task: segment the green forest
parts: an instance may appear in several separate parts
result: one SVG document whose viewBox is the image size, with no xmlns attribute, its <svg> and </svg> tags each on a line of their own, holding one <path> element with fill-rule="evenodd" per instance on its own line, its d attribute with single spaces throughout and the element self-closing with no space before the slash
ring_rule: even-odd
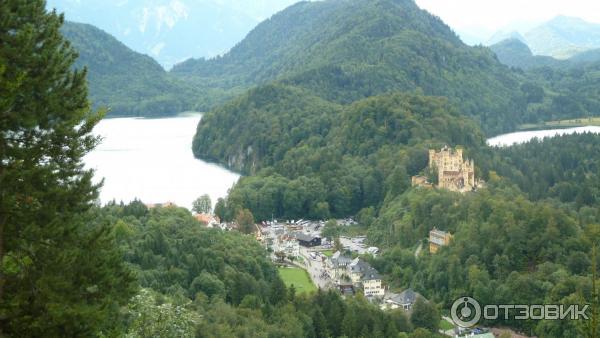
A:
<svg viewBox="0 0 600 338">
<path fill-rule="evenodd" d="M 210 59 L 188 59 L 167 72 L 151 57 L 134 52 L 108 34 L 90 25 L 67 22 L 61 30 L 78 52 L 77 68 L 87 67 L 91 101 L 95 108 L 109 108 L 109 116 L 166 116 L 189 110 L 202 111 L 222 110 L 254 88 L 275 83 L 296 88 L 309 101 L 321 99 L 334 104 L 346 105 L 368 97 L 399 91 L 421 91 L 426 95 L 447 97 L 464 114 L 474 119 L 486 134 L 491 135 L 514 130 L 520 124 L 581 117 L 597 114 L 596 72 L 599 62 L 593 51 L 575 57 L 567 62 L 532 55 L 527 46 L 508 41 L 487 48 L 466 46 L 451 29 L 438 18 L 422 10 L 411 0 L 347 1 L 300 2 L 262 22 L 226 54 Z M 510 68 L 502 64 L 529 69 Z"/>
<path fill-rule="evenodd" d="M 109 334 L 124 334 L 134 337 L 162 336 L 199 337 L 331 337 L 398 336 L 402 331 L 408 336 L 423 337 L 431 328 L 415 324 L 400 310 L 385 313 L 361 297 L 345 300 L 336 291 L 318 292 L 305 295 L 297 294 L 294 287 L 286 288 L 263 247 L 251 237 L 239 233 L 205 229 L 194 219 L 188 210 L 180 208 L 157 208 L 148 210 L 139 200 L 127 205 L 113 204 L 91 210 L 96 223 L 109 228 L 115 250 L 123 256 L 130 271 L 137 278 L 131 282 L 133 292 L 124 300 L 128 306 L 120 308 L 118 325 L 107 321 L 103 329 Z"/>
<path fill-rule="evenodd" d="M 433 337 L 440 317 L 431 303 L 419 302 L 409 319 L 402 310 L 385 312 L 360 297 L 345 300 L 335 291 L 297 295 L 294 286 L 286 287 L 265 250 L 252 237 L 239 233 L 205 229 L 187 209 L 173 207 L 148 209 L 141 201 L 100 206 L 96 203 L 100 186 L 92 183 L 93 171 L 83 168 L 82 158 L 101 141 L 90 133 L 105 112 L 92 110 L 87 94 L 86 72 L 72 66 L 79 55 L 59 33 L 65 18 L 45 11 L 45 1 L 10 1 L 0 7 L 0 86 L 3 94 L 0 101 L 1 120 L 0 177 L 0 335 L 14 337 L 323 337 L 391 337 Z"/>
<path fill-rule="evenodd" d="M 206 86 L 193 84 L 179 79 L 167 72 L 153 59 L 149 56 L 135 52 L 107 33 L 91 25 L 66 21 L 61 28 L 61 32 L 77 52 L 78 57 L 73 67 L 81 70 L 86 68 L 90 99 L 94 109 L 106 109 L 108 117 L 134 116 L 139 117 L 153 117 L 172 116 L 182 112 L 194 110 L 201 110 L 232 95 L 219 88 L 210 88 Z"/>
<path fill-rule="evenodd" d="M 509 70 L 486 47 L 467 48 L 442 21 L 421 10 L 410 0 L 336 1 L 297 4 L 261 24 L 230 53 L 212 60 L 190 61 L 167 73 L 148 57 L 133 55 L 114 39 L 96 45 L 84 35 L 108 38 L 90 26 L 64 23 L 64 16 L 46 11 L 44 0 L 7 0 L 0 5 L 0 311 L 0 337 L 437 337 L 440 318 L 456 298 L 469 294 L 486 304 L 590 304 L 594 319 L 587 322 L 535 320 L 484 322 L 486 326 L 503 326 L 541 337 L 594 337 L 598 331 L 597 250 L 600 237 L 600 135 L 586 134 L 554 137 L 505 148 L 487 147 L 486 136 L 515 128 L 519 123 L 592 114 L 596 108 L 595 65 L 566 69 L 540 68 L 529 71 Z M 111 108 L 113 115 L 167 114 L 176 110 L 213 105 L 224 101 L 205 115 L 192 144 L 195 156 L 222 164 L 246 174 L 215 207 L 215 213 L 226 222 L 244 217 L 246 227 L 270 218 L 327 219 L 354 216 L 369 243 L 383 249 L 378 257 L 364 256 L 383 276 L 390 289 L 414 288 L 430 301 L 417 301 L 410 316 L 401 310 L 383 311 L 360 295 L 344 298 L 335 290 L 303 293 L 285 285 L 267 252 L 251 235 L 205 228 L 185 208 L 147 208 L 143 202 L 98 204 L 99 185 L 92 183 L 93 171 L 84 168 L 83 157 L 102 141 L 91 132 Z M 486 188 L 464 194 L 437 189 L 411 186 L 411 175 L 428 175 L 428 151 L 445 145 L 462 146 L 465 156 L 475 161 L 477 177 L 486 180 Z M 435 254 L 415 252 L 434 227 L 451 232 L 455 239 Z M 220 95 L 212 96 L 196 92 L 209 88 Z M 129 70 L 139 78 L 122 77 Z"/>
<path fill-rule="evenodd" d="M 198 95 L 198 91 L 183 82 L 173 78 L 151 57 L 134 52 L 110 35 L 91 25 L 70 22 L 66 22 L 61 28 L 61 32 L 69 41 L 79 54 L 74 67 L 80 69 L 86 68 L 90 94 L 90 100 L 95 108 L 108 108 L 108 116 L 154 116 L 173 115 L 187 110 L 191 110 L 193 106 L 192 101 L 194 96 Z"/>
</svg>

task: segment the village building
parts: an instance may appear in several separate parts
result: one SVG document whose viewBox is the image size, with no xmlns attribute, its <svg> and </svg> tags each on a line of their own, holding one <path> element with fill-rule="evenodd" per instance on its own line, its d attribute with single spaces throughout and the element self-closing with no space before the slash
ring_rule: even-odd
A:
<svg viewBox="0 0 600 338">
<path fill-rule="evenodd" d="M 167 201 L 169 202 L 159 203 L 148 203 L 144 205 L 149 209 L 158 208 L 158 207 L 167 208 L 174 208 L 179 207 L 173 202 Z"/>
<path fill-rule="evenodd" d="M 294 233 L 293 235 L 301 246 L 307 247 L 311 247 L 320 246 L 321 244 L 321 238 L 317 236 L 308 235 L 303 233 Z"/>
<path fill-rule="evenodd" d="M 342 281 L 337 285 L 339 290 L 342 294 L 346 296 L 355 294 L 355 290 L 353 284 L 350 282 L 346 281 Z"/>
<path fill-rule="evenodd" d="M 285 256 L 292 257 L 300 257 L 300 246 L 298 242 L 295 237 L 284 234 L 280 234 L 282 235 L 277 236 L 273 242 L 272 248 L 274 252 L 284 252 Z"/>
<path fill-rule="evenodd" d="M 372 268 L 372 269 L 367 271 L 367 272 L 362 278 L 362 282 L 363 292 L 366 297 L 369 298 L 373 297 L 378 298 L 383 298 L 385 294 L 385 289 L 382 282 L 382 278 L 376 270 Z"/>
<path fill-rule="evenodd" d="M 396 309 L 400 308 L 406 311 L 412 311 L 413 306 L 419 296 L 424 299 L 420 294 L 410 288 L 405 290 L 399 294 L 393 293 L 389 293 L 385 295 L 384 301 L 381 307 L 385 309 Z"/>
<path fill-rule="evenodd" d="M 347 266 L 353 261 L 351 258 L 344 256 L 337 250 L 327 262 L 327 268 L 332 279 L 335 283 L 339 285 L 343 281 L 351 282 L 351 278 L 347 271 Z"/>
<path fill-rule="evenodd" d="M 429 232 L 429 249 L 430 253 L 437 253 L 440 247 L 449 245 L 451 240 L 453 236 L 448 232 L 442 231 L 435 228 Z"/>
<path fill-rule="evenodd" d="M 219 217 L 213 215 L 202 213 L 194 215 L 194 216 L 199 222 L 203 223 L 209 228 L 217 227 L 220 223 L 220 221 Z"/>
<path fill-rule="evenodd" d="M 357 290 L 362 289 L 364 294 L 367 298 L 383 298 L 385 291 L 381 275 L 367 262 L 359 258 L 352 259 L 344 256 L 338 251 L 330 258 L 328 267 L 333 280 L 341 288 L 348 289 L 348 285 L 352 286 L 353 290 Z"/>
</svg>

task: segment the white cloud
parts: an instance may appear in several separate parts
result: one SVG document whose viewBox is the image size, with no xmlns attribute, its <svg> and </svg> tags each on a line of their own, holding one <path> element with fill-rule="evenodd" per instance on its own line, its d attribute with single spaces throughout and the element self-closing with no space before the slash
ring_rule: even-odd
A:
<svg viewBox="0 0 600 338">
<path fill-rule="evenodd" d="M 142 16 L 139 24 L 139 28 L 140 32 L 144 33 L 146 29 L 148 21 L 150 17 L 150 9 L 149 9 L 146 7 L 142 9 Z"/>
<path fill-rule="evenodd" d="M 158 4 L 154 6 L 143 7 L 142 14 L 139 23 L 140 32 L 145 33 L 149 23 L 154 24 L 157 32 L 161 31 L 163 27 L 173 28 L 179 20 L 188 18 L 188 13 L 189 11 L 185 3 L 179 0 L 172 0 L 167 3 Z"/>
</svg>

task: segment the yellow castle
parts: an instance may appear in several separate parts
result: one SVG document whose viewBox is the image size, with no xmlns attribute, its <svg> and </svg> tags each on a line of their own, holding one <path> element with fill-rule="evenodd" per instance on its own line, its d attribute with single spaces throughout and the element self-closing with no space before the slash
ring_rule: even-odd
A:
<svg viewBox="0 0 600 338">
<path fill-rule="evenodd" d="M 429 149 L 429 168 L 437 175 L 438 181 L 437 187 L 457 192 L 466 192 L 474 190 L 483 184 L 483 181 L 475 180 L 475 165 L 472 159 L 463 160 L 463 149 L 459 147 L 453 149 L 445 146 L 439 151 Z M 412 180 L 413 186 L 432 186 L 424 176 L 415 176 Z"/>
</svg>

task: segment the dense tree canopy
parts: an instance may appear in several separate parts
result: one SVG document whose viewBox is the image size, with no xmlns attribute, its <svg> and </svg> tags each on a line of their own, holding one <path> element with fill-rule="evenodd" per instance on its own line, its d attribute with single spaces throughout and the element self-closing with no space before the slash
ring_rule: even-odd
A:
<svg viewBox="0 0 600 338">
<path fill-rule="evenodd" d="M 379 218 L 369 230 L 369 239 L 378 245 L 389 248 L 372 263 L 387 275 L 392 287 L 413 287 L 446 309 L 459 297 L 469 294 L 483 304 L 553 304 L 586 303 L 582 299 L 591 299 L 589 274 L 591 265 L 589 257 L 591 248 L 598 240 L 599 215 L 574 211 L 566 205 L 550 201 L 530 202 L 525 195 L 501 178 L 490 180 L 488 189 L 466 195 L 429 189 L 416 189 L 396 198 L 383 208 Z M 542 336 L 578 336 L 576 323 L 567 321 L 502 321 L 488 324 L 508 325 Z M 434 227 L 451 232 L 454 237 L 450 245 L 441 249 L 437 254 L 425 253 L 416 258 L 414 252 Z"/>
<path fill-rule="evenodd" d="M 0 140 L 0 335 L 15 336 L 92 336 L 103 330 L 110 331 L 119 309 L 133 293 L 134 278 L 125 266 L 108 232 L 107 224 L 92 223 L 87 213 L 97 195 L 97 187 L 91 184 L 92 173 L 83 169 L 82 157 L 96 145 L 97 139 L 89 134 L 102 114 L 90 112 L 84 71 L 72 71 L 76 53 L 58 32 L 64 19 L 55 13 L 46 13 L 44 1 L 19 1 L 7 0 L 0 5 Z"/>
<path fill-rule="evenodd" d="M 600 136 L 592 133 L 559 136 L 542 140 L 535 139 L 528 143 L 494 150 L 496 157 L 493 166 L 495 171 L 500 175 L 509 179 L 516 184 L 534 200 L 549 198 L 554 198 L 566 203 L 574 203 L 576 208 L 598 206 L 600 202 Z"/>
<path fill-rule="evenodd" d="M 475 151 L 484 147 L 484 139 L 473 121 L 461 116 L 444 98 L 422 96 L 418 94 L 392 94 L 366 99 L 351 105 L 331 108 L 331 112 L 313 116 L 316 122 L 289 124 L 290 132 L 298 136 L 285 143 L 274 142 L 270 133 L 255 134 L 233 133 L 226 135 L 200 132 L 194 141 L 196 153 L 207 149 L 210 154 L 222 154 L 229 157 L 231 165 L 248 172 L 258 171 L 256 176 L 243 177 L 230 193 L 228 200 L 228 208 L 249 208 L 257 220 L 267 220 L 273 217 L 325 219 L 330 216 L 341 217 L 357 214 L 363 208 L 379 206 L 386 196 L 399 194 L 410 186 L 410 175 L 416 175 L 428 165 L 427 149 L 445 144 L 462 144 Z M 238 102 L 240 112 L 250 106 L 255 108 L 254 119 L 244 115 L 239 116 L 249 130 L 258 130 L 264 122 L 273 119 L 288 123 L 297 117 L 286 115 L 295 109 L 271 110 L 272 102 L 282 101 L 290 107 L 297 107 L 298 111 L 311 112 L 311 106 L 296 106 L 296 96 L 287 93 L 286 88 L 272 87 L 274 99 L 256 103 L 251 98 Z M 219 125 L 228 123 L 227 120 L 219 120 Z"/>
<path fill-rule="evenodd" d="M 403 310 L 384 312 L 361 296 L 344 300 L 335 289 L 327 292 L 319 290 L 314 294 L 297 295 L 283 284 L 263 247 L 251 237 L 236 231 L 228 232 L 204 228 L 187 210 L 178 208 L 156 208 L 148 210 L 141 202 L 135 201 L 129 204 L 112 204 L 92 211 L 97 221 L 113 224 L 113 235 L 124 254 L 125 259 L 136 273 L 143 288 L 130 302 L 127 313 L 115 323 L 116 327 L 132 336 L 231 337 L 270 337 L 275 336 L 298 337 L 386 337 L 397 336 L 399 332 L 412 332 L 413 327 Z"/>
<path fill-rule="evenodd" d="M 68 39 L 79 55 L 73 67 L 80 69 L 87 68 L 88 72 L 87 78 L 90 90 L 90 101 L 94 107 L 105 107 L 109 109 L 108 116 L 165 116 L 199 108 L 200 96 L 207 96 L 207 90 L 176 79 L 168 73 L 153 59 L 149 56 L 135 52 L 107 33 L 91 25 L 71 22 L 66 22 L 61 29 L 62 34 Z M 219 97 L 218 91 L 212 91 L 213 96 Z"/>
</svg>

